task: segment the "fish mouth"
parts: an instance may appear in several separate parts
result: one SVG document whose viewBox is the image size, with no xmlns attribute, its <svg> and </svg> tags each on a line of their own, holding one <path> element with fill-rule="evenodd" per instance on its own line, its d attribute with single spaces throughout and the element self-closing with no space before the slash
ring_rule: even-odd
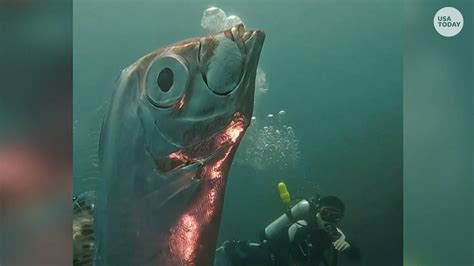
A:
<svg viewBox="0 0 474 266">
<path fill-rule="evenodd" d="M 245 129 L 248 124 L 244 118 L 238 114 L 236 114 L 234 119 L 225 127 L 212 135 L 196 144 L 178 150 L 155 160 L 157 171 L 163 174 L 170 174 L 190 165 L 198 165 L 203 166 L 225 152 L 230 147 L 238 143 L 242 136 Z"/>
<path fill-rule="evenodd" d="M 259 54 L 262 47 L 265 39 L 265 35 L 264 31 L 257 29 L 250 30 L 246 31 L 243 24 L 239 24 L 234 26 L 230 29 L 225 31 L 224 34 L 235 42 L 241 51 L 245 55 L 254 55 L 255 53 Z"/>
<path fill-rule="evenodd" d="M 263 30 L 255 29 L 246 31 L 243 24 L 238 24 L 218 34 L 219 38 L 223 35 L 235 43 L 239 50 L 243 60 L 241 62 L 241 69 L 239 81 L 237 82 L 236 87 L 239 87 L 246 79 L 245 77 L 255 69 L 255 71 L 259 59 L 261 50 L 265 39 L 265 34 Z M 201 65 L 201 69 L 200 70 L 205 84 L 209 87 L 207 79 L 207 70 L 205 64 L 202 65 L 203 59 L 201 55 L 203 47 L 203 42 L 201 42 L 199 48 L 198 60 Z M 227 95 L 236 90 L 231 90 L 224 92 L 218 92 L 211 89 L 214 93 L 221 95 Z M 214 36 L 211 36 L 210 40 L 214 40 Z"/>
<path fill-rule="evenodd" d="M 249 76 L 255 75 L 257 66 L 260 56 L 264 41 L 266 36 L 264 31 L 257 29 L 245 31 L 244 24 L 239 24 L 234 26 L 229 30 L 232 34 L 232 38 L 236 43 L 245 59 L 242 66 L 242 75 L 237 87 L 239 87 L 248 80 Z"/>
</svg>

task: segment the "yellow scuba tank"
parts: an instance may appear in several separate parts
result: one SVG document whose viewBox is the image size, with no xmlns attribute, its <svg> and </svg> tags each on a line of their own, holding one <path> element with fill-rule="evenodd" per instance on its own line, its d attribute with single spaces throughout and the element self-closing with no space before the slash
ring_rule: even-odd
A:
<svg viewBox="0 0 474 266">
<path fill-rule="evenodd" d="M 289 207 L 291 203 L 291 197 L 289 193 L 286 185 L 284 182 L 280 182 L 279 184 L 278 182 L 278 188 L 281 201 L 287 206 L 285 207 Z"/>
<path fill-rule="evenodd" d="M 272 241 L 278 239 L 281 234 L 282 230 L 283 230 L 299 219 L 303 219 L 307 216 L 311 209 L 309 201 L 303 199 L 293 205 L 290 194 L 285 183 L 281 181 L 278 185 L 278 189 L 280 198 L 286 209 L 285 213 L 283 214 L 271 223 L 265 228 L 263 234 L 262 239 Z"/>
</svg>

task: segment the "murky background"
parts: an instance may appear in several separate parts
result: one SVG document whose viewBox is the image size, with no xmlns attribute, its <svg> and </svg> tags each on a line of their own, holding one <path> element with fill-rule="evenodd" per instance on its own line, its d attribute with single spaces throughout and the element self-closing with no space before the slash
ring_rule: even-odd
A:
<svg viewBox="0 0 474 266">
<path fill-rule="evenodd" d="M 442 7 L 447 6 L 446 2 L 441 0 L 425 1 L 405 2 L 405 26 L 404 30 L 406 38 L 404 56 L 404 249 L 404 265 L 410 266 L 429 265 L 441 266 L 446 265 L 467 266 L 474 265 L 474 209 L 473 190 L 474 186 L 473 151 L 474 134 L 473 121 L 474 88 L 473 69 L 473 30 L 474 22 L 473 18 L 474 2 L 467 0 L 450 1 L 449 6 L 455 7 L 462 12 L 465 22 L 463 29 L 458 35 L 452 38 L 444 38 L 433 29 L 432 20 L 435 13 Z"/>
<path fill-rule="evenodd" d="M 276 184 L 284 180 L 293 196 L 310 197 L 317 193 L 338 195 L 346 202 L 347 212 L 341 227 L 347 237 L 362 249 L 363 265 L 402 265 L 402 153 L 403 25 L 401 21 L 403 6 L 399 3 L 366 1 L 355 3 L 347 1 L 333 1 L 303 2 L 297 5 L 283 2 L 219 1 L 170 2 L 148 1 L 129 3 L 121 1 L 86 1 L 74 2 L 74 194 L 93 189 L 97 178 L 97 143 L 102 114 L 120 71 L 148 52 L 170 43 L 216 30 L 201 24 L 204 10 L 211 6 L 218 6 L 226 12 L 226 16 L 239 16 L 248 28 L 258 27 L 266 31 L 267 36 L 260 62 L 253 124 L 247 132 L 235 158 L 228 182 L 223 216 L 218 243 L 231 239 L 246 239 L 256 241 L 260 230 L 285 210 L 279 200 Z M 351 265 L 343 260 L 341 265 Z"/>
</svg>

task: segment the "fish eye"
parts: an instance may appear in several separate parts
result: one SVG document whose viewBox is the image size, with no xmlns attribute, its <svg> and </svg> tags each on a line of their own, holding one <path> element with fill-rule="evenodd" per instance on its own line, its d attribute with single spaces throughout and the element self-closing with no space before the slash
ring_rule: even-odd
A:
<svg viewBox="0 0 474 266">
<path fill-rule="evenodd" d="M 183 95 L 188 83 L 189 73 L 186 61 L 178 55 L 168 55 L 155 59 L 148 69 L 146 75 L 146 90 L 149 101 L 154 105 L 161 108 L 167 108 L 171 107 L 179 101 Z"/>
<path fill-rule="evenodd" d="M 157 83 L 158 87 L 164 92 L 168 92 L 171 88 L 173 84 L 173 79 L 174 77 L 173 72 L 170 68 L 166 67 L 158 74 Z"/>
<path fill-rule="evenodd" d="M 203 42 L 201 54 L 203 69 L 203 80 L 210 90 L 219 95 L 225 95 L 233 91 L 237 86 L 242 78 L 243 72 L 244 58 L 241 50 L 235 42 L 227 38 L 223 38 L 218 41 L 208 42 Z"/>
</svg>

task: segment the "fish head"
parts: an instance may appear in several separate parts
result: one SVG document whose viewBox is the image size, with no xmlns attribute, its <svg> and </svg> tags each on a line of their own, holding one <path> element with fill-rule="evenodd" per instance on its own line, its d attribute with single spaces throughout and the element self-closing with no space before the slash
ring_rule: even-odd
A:
<svg viewBox="0 0 474 266">
<path fill-rule="evenodd" d="M 256 70 L 265 36 L 264 32 L 259 30 L 246 30 L 241 23 L 225 31 L 180 42 L 159 50 L 144 57 L 138 62 L 140 71 L 139 86 L 141 103 L 140 108 L 140 118 L 146 131 L 148 145 L 155 158 L 162 160 L 177 151 L 182 157 L 185 150 L 186 158 L 180 161 L 202 160 L 211 155 L 224 144 L 235 144 L 250 123 L 253 109 Z M 171 169 L 169 161 L 164 168 Z"/>
</svg>

